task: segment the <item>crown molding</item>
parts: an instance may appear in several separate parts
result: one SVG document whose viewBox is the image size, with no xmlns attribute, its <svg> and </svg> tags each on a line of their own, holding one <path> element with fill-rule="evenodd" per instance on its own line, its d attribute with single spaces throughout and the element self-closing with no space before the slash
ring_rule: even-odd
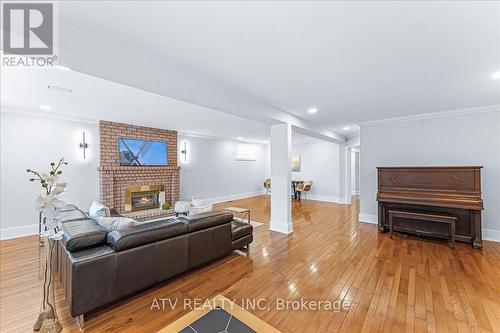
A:
<svg viewBox="0 0 500 333">
<path fill-rule="evenodd" d="M 93 124 L 98 124 L 100 120 L 92 118 L 84 117 L 70 116 L 58 113 L 51 111 L 36 111 L 2 106 L 1 113 L 4 113 L 36 117 L 68 121 Z"/>
<path fill-rule="evenodd" d="M 262 142 L 258 141 L 244 140 L 238 140 L 230 137 L 205 135 L 187 132 L 182 132 L 178 131 L 178 136 L 197 138 L 208 140 L 223 141 L 233 141 L 239 143 L 254 144 L 263 145 L 267 145 L 267 143 Z"/>
<path fill-rule="evenodd" d="M 352 133 L 346 136 L 345 135 L 346 141 L 348 141 L 352 139 L 360 136 L 360 132 L 359 130 L 357 131 Z"/>
<path fill-rule="evenodd" d="M 221 137 L 206 135 L 199 134 L 187 132 L 178 131 L 178 136 L 180 136 L 196 138 L 211 140 L 229 140 L 236 141 L 233 139 L 228 138 L 224 137 Z"/>
<path fill-rule="evenodd" d="M 361 127 L 394 123 L 410 121 L 426 119 L 440 118 L 457 116 L 481 113 L 500 111 L 500 104 L 496 104 L 498 105 L 494 105 L 479 107 L 451 110 L 431 113 L 427 113 L 407 116 L 397 117 L 363 122 L 357 123 Z"/>
</svg>

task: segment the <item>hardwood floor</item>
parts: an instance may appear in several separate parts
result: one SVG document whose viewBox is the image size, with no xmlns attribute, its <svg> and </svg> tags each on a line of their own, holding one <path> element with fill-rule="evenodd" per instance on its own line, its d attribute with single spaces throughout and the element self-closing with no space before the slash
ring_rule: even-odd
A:
<svg viewBox="0 0 500 333">
<path fill-rule="evenodd" d="M 390 239 L 388 234 L 379 234 L 375 225 L 358 222 L 359 204 L 356 199 L 352 205 L 343 205 L 314 201 L 293 202 L 294 232 L 288 236 L 268 231 L 269 203 L 264 195 L 217 205 L 246 207 L 251 209 L 252 220 L 266 223 L 254 230 L 255 239 L 248 256 L 235 253 L 199 270 L 191 271 L 87 317 L 85 332 L 155 332 L 188 312 L 182 305 L 183 299 L 211 299 L 219 293 L 240 304 L 242 300 L 264 298 L 269 308 L 246 310 L 283 332 L 424 332 L 500 332 L 500 243 L 485 241 L 483 251 L 474 250 L 468 244 L 457 244 L 456 249 L 451 249 L 444 243 L 401 237 Z M 29 332 L 39 310 L 43 251 L 38 247 L 36 237 L 18 239 L 0 242 L 0 332 Z M 275 301 L 279 299 L 292 300 L 302 298 L 309 300 L 345 300 L 351 303 L 349 310 L 337 312 L 326 310 L 277 310 Z M 78 332 L 75 320 L 70 317 L 60 286 L 56 283 L 58 312 L 66 332 Z M 152 307 L 154 299 L 179 297 L 179 304 L 173 310 L 168 307 L 164 310 Z"/>
</svg>

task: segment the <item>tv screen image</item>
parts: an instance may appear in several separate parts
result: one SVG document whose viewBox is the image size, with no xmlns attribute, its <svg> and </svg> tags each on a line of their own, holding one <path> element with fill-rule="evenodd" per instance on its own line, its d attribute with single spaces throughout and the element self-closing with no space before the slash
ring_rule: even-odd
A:
<svg viewBox="0 0 500 333">
<path fill-rule="evenodd" d="M 167 152 L 167 146 L 166 142 L 141 140 L 135 139 L 121 138 L 118 140 L 120 159 L 120 165 L 125 166 L 164 166 L 168 165 Z"/>
</svg>

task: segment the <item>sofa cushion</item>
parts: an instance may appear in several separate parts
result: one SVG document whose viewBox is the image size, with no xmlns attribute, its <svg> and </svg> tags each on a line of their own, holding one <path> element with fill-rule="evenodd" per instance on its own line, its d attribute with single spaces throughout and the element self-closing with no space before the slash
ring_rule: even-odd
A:
<svg viewBox="0 0 500 333">
<path fill-rule="evenodd" d="M 253 239 L 253 234 L 249 234 L 249 235 L 242 237 L 232 241 L 232 248 L 233 250 L 237 250 L 249 245 L 250 244 L 252 243 Z"/>
<path fill-rule="evenodd" d="M 68 221 L 64 223 L 62 228 L 64 232 L 62 242 L 66 249 L 70 252 L 74 252 L 96 246 L 105 244 L 106 238 L 108 231 L 97 223 L 97 222 L 91 219 L 79 219 L 81 220 Z"/>
<path fill-rule="evenodd" d="M 116 252 L 113 249 L 106 245 L 102 245 L 102 246 L 95 247 L 80 251 L 71 253 L 71 258 L 73 262 L 80 262 L 82 261 L 94 259 L 101 256 L 111 254 Z"/>
<path fill-rule="evenodd" d="M 165 239 L 174 237 L 186 233 L 187 227 L 185 223 L 176 219 L 167 219 L 158 221 L 142 223 L 138 225 L 119 230 L 112 231 L 107 236 L 107 244 L 117 252 L 126 250 L 135 247 Z"/>
<path fill-rule="evenodd" d="M 245 222 L 234 220 L 231 223 L 232 240 L 234 241 L 235 240 L 251 234 L 252 234 L 253 230 L 253 226 L 250 224 Z"/>
<path fill-rule="evenodd" d="M 87 214 L 79 209 L 75 209 L 71 210 L 62 210 L 59 216 L 61 223 L 65 223 L 69 221 L 81 220 L 85 220 L 89 218 L 88 217 Z"/>
<path fill-rule="evenodd" d="M 178 218 L 188 224 L 187 225 L 187 231 L 188 233 L 209 228 L 215 226 L 226 223 L 230 223 L 233 219 L 233 215 L 229 212 L 223 211 L 212 211 L 199 214 L 182 217 Z"/>
</svg>

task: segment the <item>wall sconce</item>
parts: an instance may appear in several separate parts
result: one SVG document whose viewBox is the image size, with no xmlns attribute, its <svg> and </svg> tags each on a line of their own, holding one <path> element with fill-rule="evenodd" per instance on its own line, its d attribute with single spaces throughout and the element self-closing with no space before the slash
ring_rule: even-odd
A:
<svg viewBox="0 0 500 333">
<path fill-rule="evenodd" d="M 85 131 L 83 131 L 82 134 L 82 141 L 79 145 L 79 147 L 83 149 L 83 158 L 86 159 L 86 150 L 88 147 L 88 143 L 86 141 L 85 135 Z"/>
<path fill-rule="evenodd" d="M 182 148 L 181 153 L 183 156 L 184 163 L 187 163 L 187 144 L 185 140 L 183 143 L 183 150 Z"/>
</svg>

